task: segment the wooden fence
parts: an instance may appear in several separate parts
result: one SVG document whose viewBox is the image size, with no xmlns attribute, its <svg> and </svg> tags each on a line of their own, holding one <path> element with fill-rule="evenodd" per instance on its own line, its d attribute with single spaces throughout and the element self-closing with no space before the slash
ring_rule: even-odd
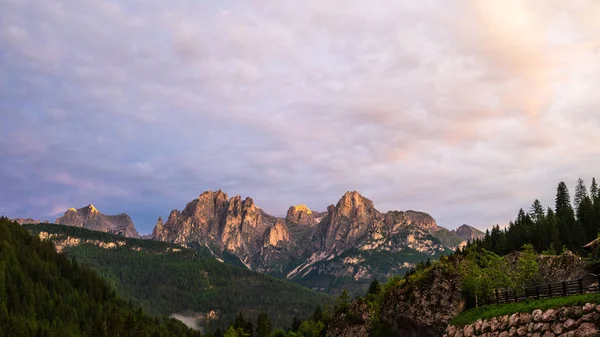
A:
<svg viewBox="0 0 600 337">
<path fill-rule="evenodd" d="M 528 299 L 539 299 L 566 296 L 576 294 L 580 294 L 600 292 L 600 275 L 590 274 L 580 279 L 536 286 L 527 288 L 523 287 L 519 289 L 513 289 L 497 290 L 486 300 L 487 304 L 497 304 L 524 301 Z"/>
</svg>

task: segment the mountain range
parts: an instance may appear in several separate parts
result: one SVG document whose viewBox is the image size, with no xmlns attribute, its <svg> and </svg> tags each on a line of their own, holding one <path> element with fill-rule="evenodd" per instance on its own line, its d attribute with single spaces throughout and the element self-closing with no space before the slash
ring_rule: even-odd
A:
<svg viewBox="0 0 600 337">
<path fill-rule="evenodd" d="M 356 191 L 346 192 L 336 204 L 328 206 L 325 212 L 314 211 L 303 205 L 296 205 L 289 208 L 285 217 L 272 216 L 256 205 L 251 197 L 243 199 L 239 195 L 229 198 L 225 191 L 205 191 L 187 204 L 183 210 L 173 210 L 165 222 L 160 216 L 152 233 L 144 238 L 179 244 L 189 248 L 206 247 L 218 260 L 244 266 L 251 270 L 285 278 L 315 289 L 335 292 L 342 288 L 358 290 L 365 287 L 374 278 L 381 280 L 406 272 L 417 264 L 449 253 L 470 240 L 484 236 L 482 232 L 468 225 L 463 225 L 453 231 L 437 225 L 434 218 L 427 213 L 410 210 L 381 212 L 375 208 L 373 202 Z M 140 237 L 130 217 L 126 214 L 104 215 L 91 204 L 83 208 L 67 210 L 55 223 L 118 234 L 134 238 Z"/>
</svg>

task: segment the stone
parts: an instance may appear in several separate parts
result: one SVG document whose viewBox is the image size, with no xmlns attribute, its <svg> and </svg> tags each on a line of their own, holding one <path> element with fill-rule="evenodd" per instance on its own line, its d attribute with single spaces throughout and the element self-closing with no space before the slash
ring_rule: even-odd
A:
<svg viewBox="0 0 600 337">
<path fill-rule="evenodd" d="M 463 329 L 463 332 L 465 337 L 470 337 L 474 335 L 474 333 L 475 329 L 473 324 L 468 324 L 470 325 L 466 325 Z"/>
<path fill-rule="evenodd" d="M 481 328 L 481 332 L 491 332 L 491 327 L 490 323 L 486 320 L 482 322 Z"/>
<path fill-rule="evenodd" d="M 595 322 L 600 321 L 600 313 L 593 311 L 583 316 L 580 320 L 582 322 Z"/>
<path fill-rule="evenodd" d="M 557 319 L 562 322 L 566 321 L 570 316 L 570 309 L 565 307 L 564 307 L 557 309 L 556 314 L 557 312 Z"/>
<path fill-rule="evenodd" d="M 480 319 L 476 321 L 474 325 L 475 327 L 475 331 L 476 333 L 480 333 L 481 331 L 482 324 L 482 320 Z"/>
<path fill-rule="evenodd" d="M 534 322 L 538 322 L 542 321 L 542 318 L 543 314 L 542 310 L 538 309 L 535 309 L 532 314 L 532 318 Z"/>
<path fill-rule="evenodd" d="M 520 324 L 520 316 L 517 312 L 516 314 L 511 315 L 509 319 L 509 326 L 511 327 L 515 327 Z"/>
<path fill-rule="evenodd" d="M 536 331 L 542 332 L 547 331 L 550 327 L 549 323 L 545 323 L 539 322 L 541 323 L 535 323 L 534 328 L 533 330 Z"/>
<path fill-rule="evenodd" d="M 558 335 L 561 335 L 559 334 L 563 333 L 563 328 L 562 323 L 557 322 L 552 325 L 552 332 L 553 332 Z"/>
<path fill-rule="evenodd" d="M 579 306 L 576 306 L 568 308 L 567 313 L 567 318 L 577 318 L 582 316 L 584 312 L 583 313 L 583 308 Z"/>
<path fill-rule="evenodd" d="M 499 320 L 497 320 L 499 319 L 495 317 L 491 319 L 489 325 L 490 323 L 490 328 L 492 332 L 494 332 L 498 330 L 500 326 L 501 325 Z"/>
<path fill-rule="evenodd" d="M 454 336 L 456 332 L 457 328 L 455 326 L 451 325 L 449 325 L 446 330 L 446 333 L 450 336 Z"/>
<path fill-rule="evenodd" d="M 570 318 L 571 319 L 568 319 L 564 322 L 563 327 L 568 330 L 569 330 L 573 329 L 576 325 L 576 321 L 575 320 Z"/>
<path fill-rule="evenodd" d="M 528 313 L 521 313 L 519 316 L 519 323 L 525 325 L 530 323 L 532 319 L 532 315 Z"/>
<path fill-rule="evenodd" d="M 553 332 L 549 331 L 547 331 L 541 336 L 544 337 L 554 337 L 556 336 Z"/>
<path fill-rule="evenodd" d="M 574 335 L 578 337 L 591 337 L 598 336 L 599 332 L 597 327 L 592 323 L 587 322 L 582 324 L 575 331 Z"/>
<path fill-rule="evenodd" d="M 527 335 L 528 331 L 527 332 L 527 327 L 523 326 L 522 326 L 517 329 L 517 335 L 519 336 L 523 336 Z"/>
<path fill-rule="evenodd" d="M 596 306 L 590 303 L 586 303 L 583 307 L 582 309 L 585 314 L 593 312 L 596 308 Z"/>
<path fill-rule="evenodd" d="M 498 336 L 499 337 L 509 337 L 509 332 L 505 331 L 501 332 Z"/>
<path fill-rule="evenodd" d="M 552 309 L 550 309 L 543 313 L 542 320 L 545 322 L 554 322 L 556 319 L 556 310 Z"/>
<path fill-rule="evenodd" d="M 516 336 L 517 328 L 513 326 L 513 327 L 510 328 L 508 332 L 509 336 Z"/>
</svg>

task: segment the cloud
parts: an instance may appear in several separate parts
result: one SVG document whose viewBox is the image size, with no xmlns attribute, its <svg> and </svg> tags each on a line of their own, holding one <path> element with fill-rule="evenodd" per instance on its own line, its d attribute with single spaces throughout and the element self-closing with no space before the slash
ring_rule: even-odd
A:
<svg viewBox="0 0 600 337">
<path fill-rule="evenodd" d="M 11 216 L 54 217 L 57 207 L 79 207 L 92 202 L 104 212 L 129 212 L 142 232 L 149 232 L 157 217 L 183 205 L 205 189 L 219 189 L 251 196 L 267 211 L 282 215 L 290 204 L 304 203 L 321 211 L 347 190 L 360 190 L 382 210 L 411 208 L 430 212 L 441 224 L 452 228 L 465 222 L 483 227 L 506 222 L 537 197 L 550 206 L 556 182 L 564 179 L 573 184 L 578 176 L 590 179 L 599 165 L 600 123 L 600 42 L 599 5 L 593 1 L 458 1 L 343 1 L 264 2 L 216 1 L 62 0 L 50 2 L 0 0 L 0 117 L 0 184 L 0 212 Z"/>
</svg>

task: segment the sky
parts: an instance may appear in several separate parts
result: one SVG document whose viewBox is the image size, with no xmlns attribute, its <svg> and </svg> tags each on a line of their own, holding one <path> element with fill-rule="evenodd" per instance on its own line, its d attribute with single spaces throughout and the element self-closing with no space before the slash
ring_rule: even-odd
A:
<svg viewBox="0 0 600 337">
<path fill-rule="evenodd" d="M 356 190 L 372 200 L 379 211 L 414 209 L 430 213 L 440 225 L 451 229 L 465 223 L 480 228 L 507 223 L 537 198 L 546 206 L 552 206 L 557 183 L 564 180 L 573 189 L 577 178 L 600 177 L 600 19 L 600 1 L 590 0 L 488 0 L 257 1 L 207 0 L 0 0 L 0 215 L 54 220 L 70 207 L 80 208 L 92 202 L 103 214 L 129 213 L 141 233 L 150 233 L 158 216 L 166 217 L 172 209 L 181 209 L 203 191 L 222 189 L 230 195 L 249 196 L 268 213 L 283 216 L 290 205 L 302 203 L 322 212 L 349 190 Z"/>
</svg>

